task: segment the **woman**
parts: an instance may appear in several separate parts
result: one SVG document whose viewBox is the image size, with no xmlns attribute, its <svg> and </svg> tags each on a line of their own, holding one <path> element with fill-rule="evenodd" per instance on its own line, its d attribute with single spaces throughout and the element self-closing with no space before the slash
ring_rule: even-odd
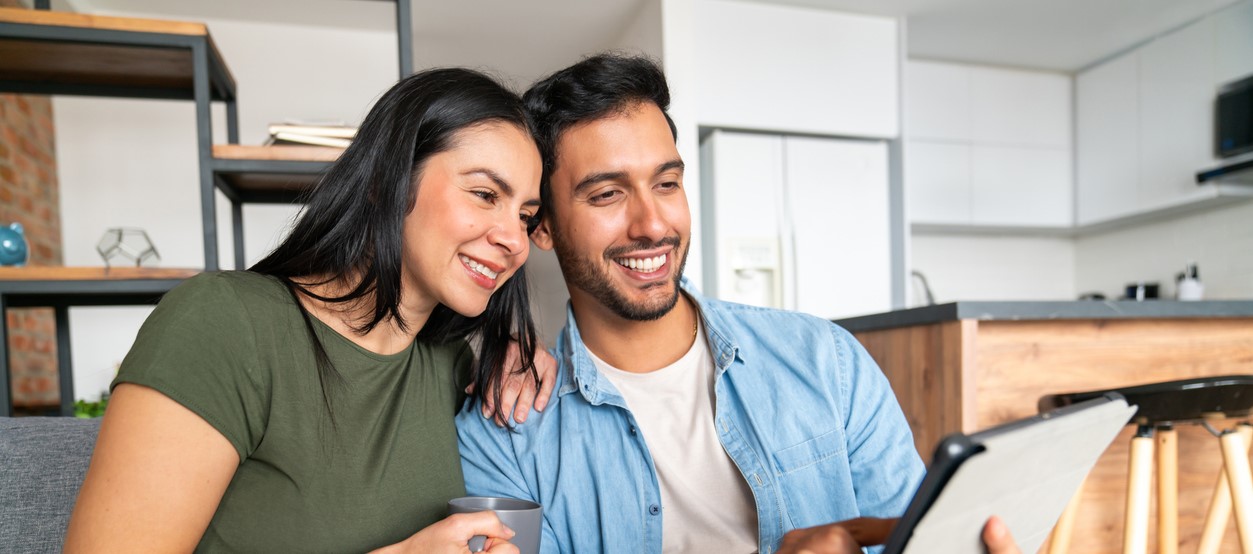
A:
<svg viewBox="0 0 1253 554">
<path fill-rule="evenodd" d="M 538 220 L 540 163 L 519 98 L 486 76 L 461 68 L 418 73 L 399 82 L 370 111 L 353 143 L 323 178 L 289 237 L 272 254 L 247 271 L 199 275 L 170 292 L 145 323 L 116 380 L 93 458 L 70 522 L 65 551 L 367 551 L 464 552 L 471 535 L 488 535 L 496 552 L 514 551 L 505 541 L 512 534 L 489 512 L 444 518 L 448 499 L 464 495 L 453 419 L 466 384 L 495 404 L 496 417 L 505 419 L 501 406 L 512 401 L 501 376 L 512 336 L 517 338 L 522 374 L 538 382 L 533 363 L 535 341 L 522 266 L 528 255 L 528 234 Z M 465 338 L 481 338 L 481 355 L 474 357 Z"/>
</svg>

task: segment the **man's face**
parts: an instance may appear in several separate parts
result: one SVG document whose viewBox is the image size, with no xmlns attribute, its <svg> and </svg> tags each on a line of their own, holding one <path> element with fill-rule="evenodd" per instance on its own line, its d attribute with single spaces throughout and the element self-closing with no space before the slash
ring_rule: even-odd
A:
<svg viewBox="0 0 1253 554">
<path fill-rule="evenodd" d="M 628 320 L 641 321 L 657 319 L 670 311 L 677 302 L 680 279 L 690 243 L 690 216 L 683 184 L 683 165 L 666 119 L 658 107 L 650 102 L 641 102 L 621 113 L 573 126 L 561 134 L 556 147 L 556 165 L 551 177 L 551 206 L 546 207 L 548 215 L 533 236 L 538 247 L 555 250 L 575 306 L 597 304 Z"/>
</svg>

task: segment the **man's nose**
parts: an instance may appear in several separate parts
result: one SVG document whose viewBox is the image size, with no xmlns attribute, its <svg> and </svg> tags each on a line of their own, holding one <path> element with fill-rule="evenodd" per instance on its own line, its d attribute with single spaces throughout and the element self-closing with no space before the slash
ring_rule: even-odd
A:
<svg viewBox="0 0 1253 554">
<path fill-rule="evenodd" d="M 630 208 L 630 226 L 628 230 L 630 238 L 637 240 L 646 239 L 650 242 L 656 242 L 668 236 L 668 227 L 656 198 L 646 196 L 633 198 Z"/>
</svg>

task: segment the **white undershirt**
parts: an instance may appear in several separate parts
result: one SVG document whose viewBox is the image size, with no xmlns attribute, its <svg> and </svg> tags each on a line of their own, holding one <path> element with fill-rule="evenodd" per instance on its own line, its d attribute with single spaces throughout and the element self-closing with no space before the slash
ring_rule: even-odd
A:
<svg viewBox="0 0 1253 554">
<path fill-rule="evenodd" d="M 703 333 L 697 333 L 700 338 L 683 357 L 671 365 L 648 373 L 629 373 L 612 367 L 593 354 L 592 358 L 597 368 L 623 395 L 640 428 L 657 470 L 663 506 L 663 553 L 709 552 L 732 554 L 757 552 L 757 519 L 752 493 L 742 475 L 719 442 L 714 424 L 714 364 Z"/>
</svg>

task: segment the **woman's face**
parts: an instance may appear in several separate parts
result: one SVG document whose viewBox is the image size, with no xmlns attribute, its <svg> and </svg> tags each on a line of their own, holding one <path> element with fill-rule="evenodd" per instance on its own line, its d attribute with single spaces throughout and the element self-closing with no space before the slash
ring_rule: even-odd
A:
<svg viewBox="0 0 1253 554">
<path fill-rule="evenodd" d="M 540 156 L 529 134 L 511 123 L 491 122 L 462 129 L 452 140 L 453 147 L 430 157 L 421 172 L 415 206 L 405 218 L 403 243 L 404 295 L 427 313 L 440 302 L 460 314 L 472 317 L 484 312 L 490 297 L 527 260 L 529 249 L 527 222 L 539 210 Z"/>
</svg>

